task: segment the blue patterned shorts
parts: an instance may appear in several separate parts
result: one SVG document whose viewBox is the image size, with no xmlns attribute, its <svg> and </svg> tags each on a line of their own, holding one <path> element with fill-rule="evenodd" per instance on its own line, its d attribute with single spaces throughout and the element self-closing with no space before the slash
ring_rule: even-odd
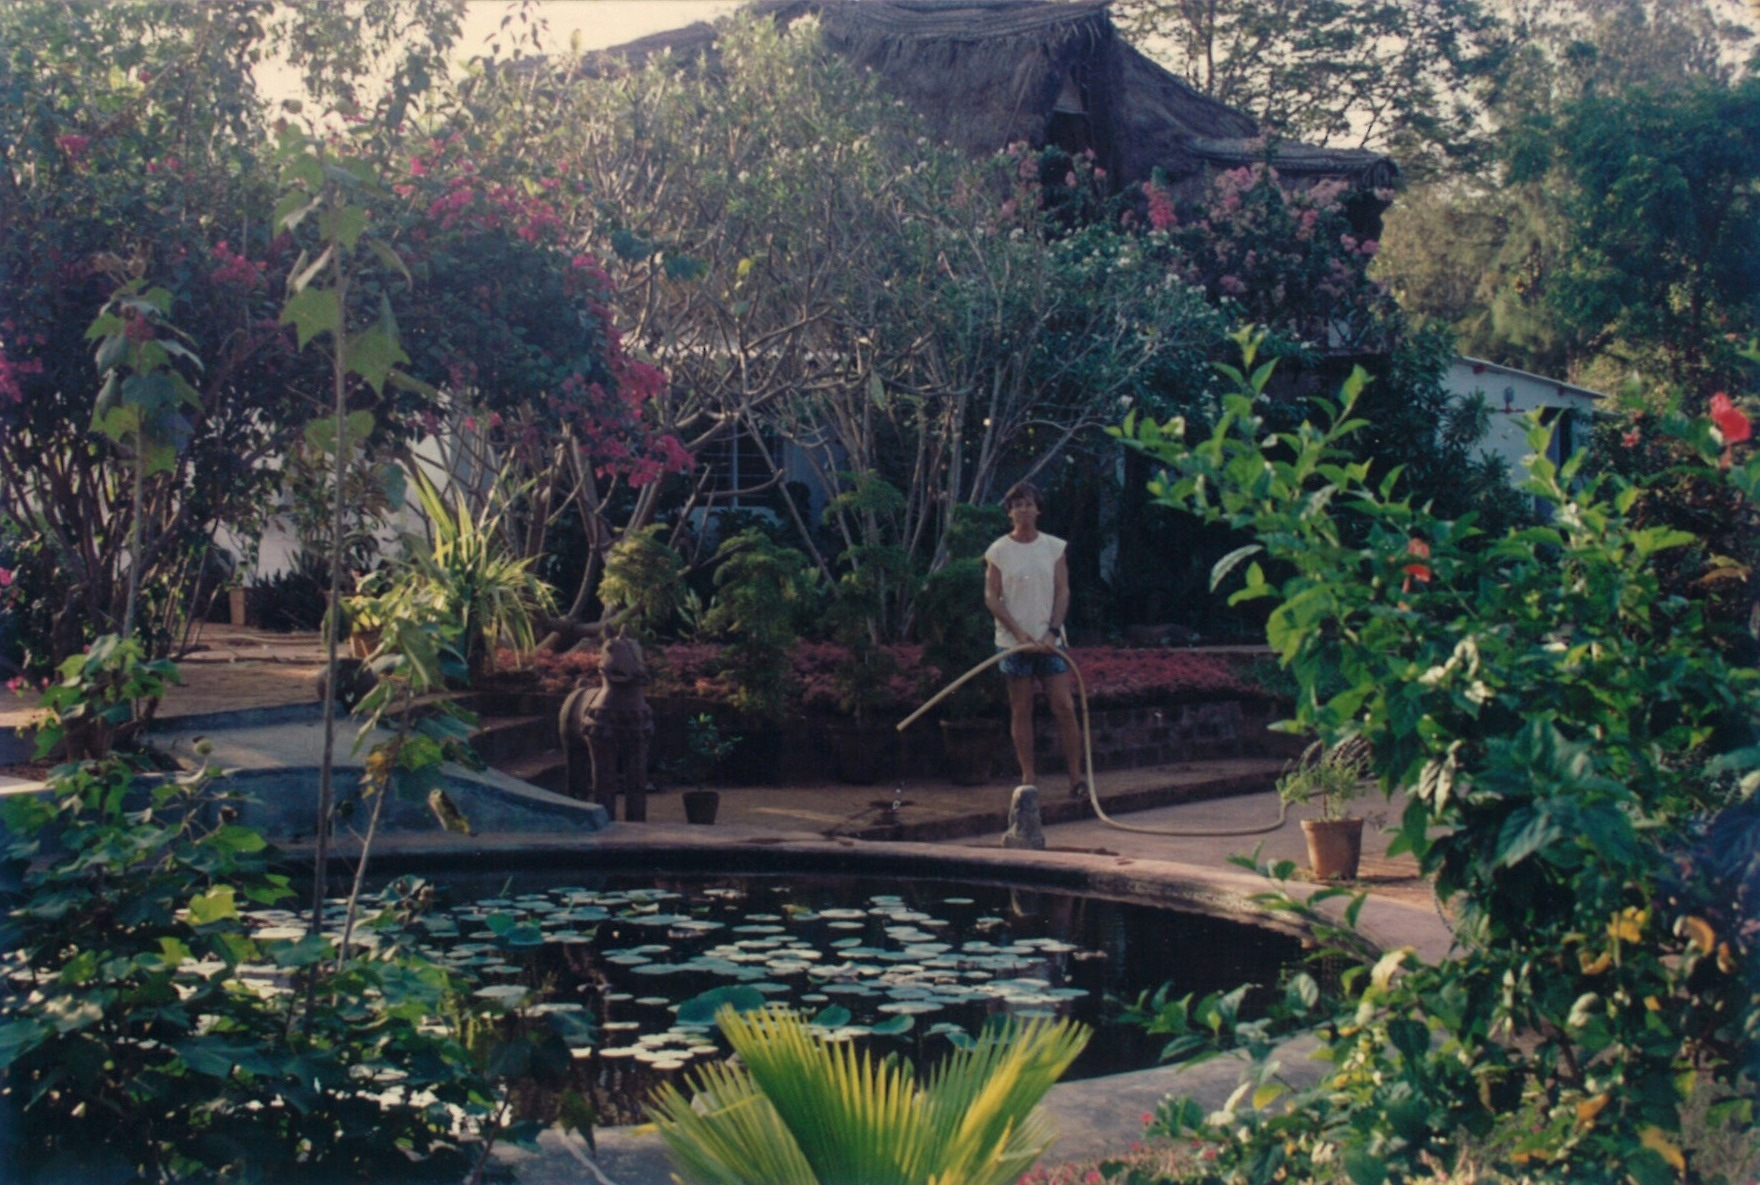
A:
<svg viewBox="0 0 1760 1185">
<path fill-rule="evenodd" d="M 1070 669 L 1068 662 L 1059 654 L 1040 652 L 1023 652 L 1009 655 L 998 664 L 1001 672 L 1006 678 L 1046 678 L 1067 673 Z"/>
</svg>

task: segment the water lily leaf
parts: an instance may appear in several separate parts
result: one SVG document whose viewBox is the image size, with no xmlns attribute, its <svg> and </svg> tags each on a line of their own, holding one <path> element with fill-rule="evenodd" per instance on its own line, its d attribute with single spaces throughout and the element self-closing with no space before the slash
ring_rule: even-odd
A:
<svg viewBox="0 0 1760 1185">
<path fill-rule="evenodd" d="M 689 1000 L 680 1005 L 677 1015 L 680 1023 L 697 1023 L 712 1022 L 717 1011 L 724 1005 L 730 1005 L 738 1012 L 747 1012 L 763 1008 L 765 1004 L 765 995 L 746 983 L 712 989 Z"/>
</svg>

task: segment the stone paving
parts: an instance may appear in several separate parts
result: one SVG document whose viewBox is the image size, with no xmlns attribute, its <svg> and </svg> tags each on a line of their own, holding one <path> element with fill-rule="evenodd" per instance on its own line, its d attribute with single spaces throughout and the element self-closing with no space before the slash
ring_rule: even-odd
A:
<svg viewBox="0 0 1760 1185">
<path fill-rule="evenodd" d="M 1012 787 L 1004 782 L 963 788 L 927 779 L 867 786 L 724 787 L 714 826 L 686 826 L 680 794 L 668 791 L 649 798 L 649 824 L 618 823 L 599 832 L 556 831 L 460 836 L 416 828 L 385 838 L 375 862 L 542 858 L 546 851 L 573 859 L 636 859 L 651 851 L 687 861 L 804 861 L 907 871 L 915 867 L 1005 868 L 1014 865 L 1081 877 L 1137 895 L 1170 894 L 1234 912 L 1251 910 L 1247 900 L 1264 882 L 1228 862 L 1230 854 L 1259 852 L 1262 859 L 1305 861 L 1297 810 L 1280 827 L 1278 798 L 1266 789 L 1283 763 L 1243 758 L 1106 773 L 1096 780 L 1102 804 L 1120 827 L 1095 819 L 1088 805 L 1067 800 L 1058 775 L 1044 792 L 1047 850 L 1040 854 L 1000 849 Z M 200 650 L 183 659 L 184 685 L 172 690 L 159 709 L 163 731 L 187 737 L 192 723 L 209 732 L 218 719 L 196 720 L 206 714 L 314 703 L 321 658 L 316 637 L 208 626 Z M 1047 1160 L 1079 1160 L 1120 1152 L 1140 1134 L 1140 1116 L 1173 1087 L 1218 1107 L 1237 1083 L 1237 1066 L 1221 1059 L 1190 1071 L 1155 1069 L 1055 1087 L 1046 1104 L 1062 1133 Z M 1427 959 L 1447 957 L 1449 929 L 1409 858 L 1390 859 L 1374 816 L 1397 819 L 1399 802 L 1370 804 L 1361 887 L 1372 895 L 1363 915 L 1366 930 L 1385 947 L 1410 946 Z M 538 1155 L 508 1152 L 527 1185 L 658 1185 L 671 1179 L 656 1135 L 637 1129 L 607 1129 L 598 1133 L 598 1157 L 589 1157 L 580 1138 L 548 1133 Z M 1286 1073 L 1303 1078 L 1319 1072 L 1298 1042 L 1284 1050 Z M 25 722 L 28 704 L 0 705 L 0 730 Z M 345 750 L 353 729 L 340 728 Z"/>
</svg>

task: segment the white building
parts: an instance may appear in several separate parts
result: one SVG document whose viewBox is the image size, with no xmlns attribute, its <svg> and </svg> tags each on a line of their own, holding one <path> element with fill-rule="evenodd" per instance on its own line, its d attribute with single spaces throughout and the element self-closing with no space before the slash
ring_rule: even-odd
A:
<svg viewBox="0 0 1760 1185">
<path fill-rule="evenodd" d="M 1476 358 L 1457 356 L 1443 380 L 1444 386 L 1456 400 L 1479 395 L 1489 412 L 1490 427 L 1478 446 L 1480 452 L 1500 458 L 1508 468 L 1513 482 L 1524 480 L 1529 452 L 1527 414 L 1539 410 L 1542 420 L 1554 429 L 1546 457 L 1557 463 L 1588 446 L 1591 419 L 1603 394 L 1580 386 Z"/>
</svg>

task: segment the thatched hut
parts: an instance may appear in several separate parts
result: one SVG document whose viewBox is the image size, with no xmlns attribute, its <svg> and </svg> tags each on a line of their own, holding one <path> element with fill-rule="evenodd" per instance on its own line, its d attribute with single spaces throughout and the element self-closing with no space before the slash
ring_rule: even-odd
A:
<svg viewBox="0 0 1760 1185">
<path fill-rule="evenodd" d="M 1052 144 L 1075 153 L 1089 148 L 1119 186 L 1148 180 L 1158 168 L 1180 196 L 1198 196 L 1212 173 L 1270 159 L 1287 185 L 1342 178 L 1363 194 L 1363 214 L 1378 214 L 1382 204 L 1370 195 L 1393 185 L 1398 169 L 1390 157 L 1367 150 L 1325 148 L 1268 138 L 1252 118 L 1201 93 L 1135 49 L 1117 33 L 1104 0 L 758 0 L 748 7 L 784 23 L 816 14 L 826 47 L 877 73 L 885 86 L 917 111 L 935 136 L 975 154 L 989 154 L 1014 143 Z M 685 60 L 714 54 L 714 26 L 698 23 L 603 51 L 586 65 L 592 73 L 618 62 L 635 64 L 664 49 Z"/>
</svg>

